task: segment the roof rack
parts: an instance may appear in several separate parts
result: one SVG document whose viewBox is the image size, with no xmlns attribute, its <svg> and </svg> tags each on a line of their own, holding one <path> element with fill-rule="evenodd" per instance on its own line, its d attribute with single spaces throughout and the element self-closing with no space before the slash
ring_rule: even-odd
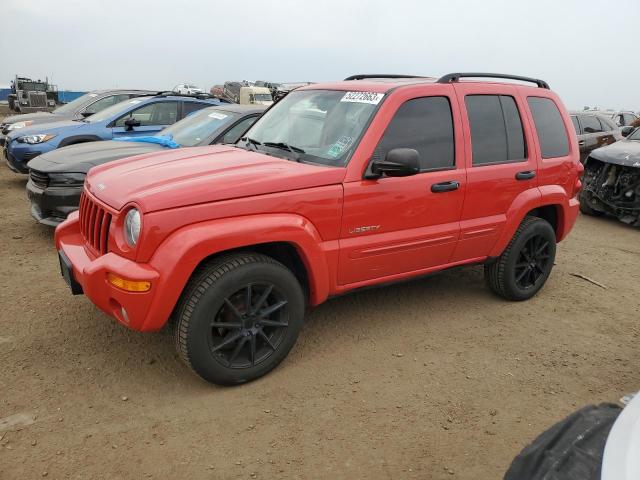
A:
<svg viewBox="0 0 640 480">
<path fill-rule="evenodd" d="M 190 94 L 180 93 L 168 90 L 169 91 L 161 91 L 157 92 L 154 96 L 165 97 L 172 96 L 192 98 L 203 99 L 216 99 L 224 103 L 232 103 L 225 99 L 205 92 L 197 94 Z"/>
<path fill-rule="evenodd" d="M 550 89 L 550 88 L 547 82 L 543 80 L 527 77 L 514 75 L 494 73 L 468 72 L 463 73 L 450 73 L 443 76 L 437 80 L 437 83 L 445 83 L 458 82 L 460 78 L 474 77 L 481 78 L 494 78 L 509 79 L 527 82 L 534 83 L 540 88 Z"/>
<path fill-rule="evenodd" d="M 412 75 L 386 74 L 358 74 L 347 77 L 343 81 L 359 80 L 368 79 L 383 78 L 400 79 L 407 78 L 405 79 L 416 78 L 424 78 L 426 77 Z"/>
</svg>

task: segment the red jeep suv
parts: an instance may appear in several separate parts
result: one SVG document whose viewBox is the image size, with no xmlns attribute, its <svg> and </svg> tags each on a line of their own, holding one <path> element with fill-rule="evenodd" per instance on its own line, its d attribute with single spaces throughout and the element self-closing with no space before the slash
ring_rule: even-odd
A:
<svg viewBox="0 0 640 480">
<path fill-rule="evenodd" d="M 438 79 L 397 75 L 356 75 L 337 83 L 315 84 L 294 90 L 271 108 L 233 145 L 199 147 L 142 155 L 92 168 L 86 179 L 79 209 L 57 228 L 55 237 L 62 273 L 74 293 L 85 293 L 98 307 L 127 327 L 140 331 L 157 331 L 173 318 L 177 350 L 185 362 L 201 377 L 217 384 L 238 384 L 265 375 L 285 358 L 299 335 L 307 307 L 315 306 L 332 296 L 362 287 L 409 278 L 464 264 L 484 264 L 487 286 L 508 300 L 525 300 L 539 292 L 553 267 L 557 243 L 567 235 L 576 220 L 582 167 L 572 122 L 559 99 L 542 80 L 498 74 L 454 73 Z M 506 82 L 476 80 L 480 78 L 510 79 Z"/>
</svg>

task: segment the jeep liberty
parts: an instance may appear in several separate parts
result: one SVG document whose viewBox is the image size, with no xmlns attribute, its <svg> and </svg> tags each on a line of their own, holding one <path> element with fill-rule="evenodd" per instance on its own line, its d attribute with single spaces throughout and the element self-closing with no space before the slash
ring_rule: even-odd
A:
<svg viewBox="0 0 640 480">
<path fill-rule="evenodd" d="M 355 75 L 340 82 L 311 85 L 294 90 L 269 109 L 236 144 L 156 152 L 97 166 L 87 174 L 79 210 L 58 226 L 55 237 L 62 273 L 74 294 L 84 293 L 99 308 L 128 328 L 143 332 L 160 330 L 172 318 L 178 355 L 201 377 L 216 384 L 239 384 L 265 375 L 284 359 L 297 340 L 307 307 L 314 307 L 333 296 L 362 287 L 410 278 L 457 266 L 483 264 L 488 287 L 503 298 L 517 301 L 529 299 L 541 289 L 552 271 L 557 243 L 566 237 L 577 218 L 583 168 L 572 121 L 557 95 L 541 80 L 502 74 L 454 73 L 437 79 L 402 75 Z"/>
</svg>

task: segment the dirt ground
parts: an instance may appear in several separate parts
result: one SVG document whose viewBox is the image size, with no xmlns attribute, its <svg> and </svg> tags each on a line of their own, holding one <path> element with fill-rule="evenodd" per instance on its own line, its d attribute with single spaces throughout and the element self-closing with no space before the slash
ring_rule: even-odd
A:
<svg viewBox="0 0 640 480">
<path fill-rule="evenodd" d="M 499 479 L 520 449 L 552 423 L 584 404 L 615 400 L 640 388 L 638 325 L 640 305 L 640 232 L 611 220 L 581 217 L 569 238 L 559 246 L 557 264 L 545 289 L 534 299 L 524 303 L 508 303 L 490 294 L 482 282 L 482 268 L 458 269 L 428 278 L 333 299 L 312 312 L 296 347 L 279 368 L 265 378 L 238 388 L 221 388 L 204 383 L 179 362 L 169 333 L 141 334 L 129 331 L 98 311 L 85 297 L 73 297 L 60 276 L 50 229 L 38 225 L 29 217 L 24 178 L 0 165 L 0 474 L 1 479 L 93 479 L 362 478 Z M 585 275 L 608 287 L 603 289 L 571 274 Z"/>
</svg>

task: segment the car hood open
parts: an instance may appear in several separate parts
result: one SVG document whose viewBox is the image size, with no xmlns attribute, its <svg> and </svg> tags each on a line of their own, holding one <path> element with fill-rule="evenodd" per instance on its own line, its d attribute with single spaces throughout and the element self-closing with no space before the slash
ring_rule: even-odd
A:
<svg viewBox="0 0 640 480">
<path fill-rule="evenodd" d="M 158 152 L 118 161 L 93 168 L 86 179 L 86 188 L 99 199 L 117 210 L 134 201 L 144 212 L 148 212 L 201 203 L 206 203 L 229 199 L 296 190 L 341 183 L 347 169 L 299 163 L 231 146 L 216 145 Z"/>
<path fill-rule="evenodd" d="M 76 144 L 50 151 L 35 158 L 28 164 L 29 168 L 46 173 L 61 173 L 66 172 L 87 173 L 90 168 L 109 162 L 125 158 L 148 153 L 165 150 L 163 146 L 157 144 L 119 141 L 99 141 Z"/>
<path fill-rule="evenodd" d="M 604 162 L 630 167 L 636 167 L 640 168 L 640 141 L 625 140 L 621 140 L 610 145 L 593 150 L 590 154 L 591 157 Z"/>
</svg>

